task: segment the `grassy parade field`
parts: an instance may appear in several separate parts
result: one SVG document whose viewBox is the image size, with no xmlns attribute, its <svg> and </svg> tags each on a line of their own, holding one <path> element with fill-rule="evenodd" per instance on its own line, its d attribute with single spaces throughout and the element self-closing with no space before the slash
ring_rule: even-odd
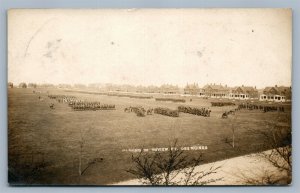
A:
<svg viewBox="0 0 300 193">
<path fill-rule="evenodd" d="M 57 89 L 34 89 L 42 93 L 33 93 L 33 89 L 12 88 L 8 90 L 8 137 L 9 159 L 9 177 L 12 182 L 20 183 L 24 182 L 36 184 L 110 184 L 130 179 L 135 177 L 125 171 L 132 166 L 131 159 L 132 152 L 121 151 L 127 149 L 152 148 L 167 147 L 177 138 L 179 146 L 207 146 L 207 150 L 191 150 L 186 153 L 193 155 L 203 153 L 204 162 L 208 163 L 264 150 L 263 141 L 260 135 L 250 131 L 254 129 L 267 130 L 276 125 L 290 127 L 291 103 L 279 104 L 285 106 L 285 112 L 264 112 L 260 110 L 249 110 L 243 109 L 225 119 L 220 118 L 223 112 L 236 108 L 238 106 L 211 107 L 211 101 L 220 101 L 216 99 L 206 99 L 194 97 L 186 97 L 186 103 L 178 103 L 162 101 L 156 101 L 155 98 L 145 99 L 101 95 L 87 94 L 76 92 L 68 92 Z M 210 117 L 198 116 L 181 112 L 178 117 L 170 117 L 156 114 L 139 117 L 134 113 L 125 113 L 123 108 L 140 105 L 146 108 L 165 107 L 176 110 L 179 105 L 198 107 L 209 107 L 211 111 Z M 72 95 L 78 98 L 108 104 L 115 104 L 116 110 L 80 111 L 74 111 L 66 103 L 60 103 L 47 97 L 47 91 L 51 94 L 57 94 Z M 79 157 L 82 157 L 82 169 L 95 157 L 99 161 L 87 168 L 83 175 L 79 176 L 78 172 L 79 162 Z M 225 141 L 231 140 L 233 127 L 235 131 L 235 148 Z M 54 109 L 49 108 L 50 103 L 54 103 Z"/>
</svg>

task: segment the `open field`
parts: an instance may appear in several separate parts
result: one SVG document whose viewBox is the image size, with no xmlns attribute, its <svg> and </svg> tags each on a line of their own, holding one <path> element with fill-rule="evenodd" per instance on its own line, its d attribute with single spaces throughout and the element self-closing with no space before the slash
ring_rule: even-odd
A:
<svg viewBox="0 0 300 193">
<path fill-rule="evenodd" d="M 116 105 L 116 110 L 96 111 L 73 111 L 67 104 L 59 103 L 48 98 L 46 93 L 34 94 L 32 89 L 13 89 L 8 90 L 9 116 L 8 130 L 9 148 L 9 166 L 10 182 L 15 183 L 54 184 L 82 184 L 101 185 L 110 184 L 129 179 L 134 177 L 124 170 L 131 168 L 131 153 L 122 151 L 122 149 L 137 148 L 167 147 L 174 139 L 178 139 L 180 146 L 204 145 L 209 149 L 203 150 L 205 162 L 212 162 L 264 150 L 261 146 L 263 142 L 259 135 L 249 132 L 250 129 L 266 130 L 276 123 L 285 126 L 290 126 L 289 118 L 291 115 L 290 104 L 284 104 L 285 112 L 264 112 L 257 110 L 240 110 L 234 115 L 230 115 L 228 119 L 222 119 L 221 115 L 225 111 L 236 108 L 235 106 L 219 107 L 211 107 L 211 99 L 194 98 L 191 102 L 188 97 L 185 103 L 177 103 L 161 101 L 157 101 L 153 98 L 149 99 L 143 99 L 101 95 L 96 95 L 71 92 L 56 89 L 48 90 L 50 94 L 62 94 L 71 95 L 81 98 Z M 175 118 L 156 114 L 138 118 L 134 113 L 124 113 L 124 107 L 141 105 L 145 107 L 166 107 L 174 110 L 181 104 L 198 107 L 210 107 L 212 112 L 210 117 L 197 116 L 189 114 L 180 113 L 180 116 Z M 80 141 L 83 145 L 82 155 L 86 163 L 94 158 L 103 158 L 102 161 L 89 167 L 83 175 L 79 178 L 78 171 Z M 223 140 L 231 137 L 231 130 L 234 126 L 235 130 L 235 149 Z M 197 155 L 200 151 L 188 151 L 189 154 Z M 48 108 L 50 103 L 55 103 L 55 109 Z M 42 169 L 36 169 L 35 166 L 43 164 Z M 83 143 L 80 139 L 83 134 Z M 40 95 L 42 100 L 37 99 Z"/>
</svg>

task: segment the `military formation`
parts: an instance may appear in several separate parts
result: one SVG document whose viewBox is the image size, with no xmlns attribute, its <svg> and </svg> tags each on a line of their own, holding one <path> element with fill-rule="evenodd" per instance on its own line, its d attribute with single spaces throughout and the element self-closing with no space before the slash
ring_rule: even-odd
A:
<svg viewBox="0 0 300 193">
<path fill-rule="evenodd" d="M 284 112 L 285 111 L 283 106 L 277 106 L 279 107 L 275 106 L 264 106 L 263 110 L 264 112 L 275 111 Z"/>
<path fill-rule="evenodd" d="M 208 108 L 203 108 L 205 107 L 199 108 L 184 106 L 179 106 L 178 109 L 179 112 L 187 113 L 200 116 L 209 117 L 210 117 L 211 110 Z"/>
<path fill-rule="evenodd" d="M 106 92 L 101 92 L 85 91 L 73 91 L 69 90 L 66 92 L 73 92 L 85 94 L 102 95 L 107 96 L 124 97 L 132 98 L 143 99 L 152 99 L 153 97 L 154 96 L 146 95 L 148 96 L 137 94 L 130 94 L 122 93 Z"/>
<path fill-rule="evenodd" d="M 148 115 L 152 115 L 153 113 L 153 108 L 149 108 L 148 110 L 144 110 L 146 109 L 140 106 L 132 107 L 131 105 L 130 107 L 126 107 L 124 110 L 124 112 L 131 113 L 129 112 L 134 112 L 137 116 L 142 117 L 146 116 L 146 114 Z"/>
<path fill-rule="evenodd" d="M 237 106 L 241 109 L 253 110 L 260 109 L 258 110 L 263 110 L 264 105 L 263 107 L 263 105 L 259 105 L 248 103 L 242 103 Z"/>
<path fill-rule="evenodd" d="M 80 100 L 78 100 L 75 96 L 67 95 L 49 95 L 47 96 L 51 99 L 55 99 L 57 102 L 62 103 L 66 103 L 78 101 L 82 101 Z"/>
<path fill-rule="evenodd" d="M 131 98 L 144 99 L 151 99 L 154 97 L 152 96 L 143 96 L 135 95 L 125 94 L 121 94 L 109 93 L 106 95 L 110 96 L 125 97 Z"/>
<path fill-rule="evenodd" d="M 211 110 L 209 108 L 201 107 L 201 108 L 186 106 L 180 105 L 182 106 L 178 106 L 177 110 L 173 110 L 168 108 L 161 107 L 144 109 L 146 108 L 139 106 L 132 106 L 124 108 L 124 112 L 134 112 L 137 116 L 141 117 L 145 117 L 146 115 L 159 114 L 172 117 L 179 117 L 179 113 L 186 113 L 195 115 L 199 116 L 210 117 Z M 108 110 L 115 110 L 116 106 L 113 104 L 104 104 L 97 101 L 88 101 L 76 98 L 75 96 L 69 95 L 55 95 L 47 93 L 49 98 L 55 100 L 59 103 L 67 103 L 69 107 L 70 107 L 75 111 L 85 111 Z M 234 115 L 236 111 L 243 109 L 250 110 L 260 110 L 264 112 L 284 112 L 285 110 L 284 106 L 279 106 L 263 104 L 256 104 L 244 102 L 239 104 L 237 108 L 222 113 L 221 118 L 228 118 L 229 115 Z M 237 104 L 230 102 L 211 102 L 211 106 L 213 107 L 232 106 Z M 181 102 L 185 102 L 185 99 L 163 98 L 155 98 L 156 101 L 164 101 Z M 120 97 L 124 97 L 149 99 L 149 97 L 139 96 L 123 95 Z M 39 101 L 43 100 L 39 94 L 42 92 L 36 91 L 32 92 L 39 95 Z M 54 103 L 49 104 L 50 109 L 55 109 Z"/>
<path fill-rule="evenodd" d="M 176 102 L 180 102 L 184 103 L 187 101 L 185 99 L 181 99 L 169 98 L 155 98 L 156 101 L 165 101 Z"/>
<path fill-rule="evenodd" d="M 90 110 L 94 111 L 99 110 L 115 110 L 115 105 L 113 104 L 103 104 L 97 101 L 83 101 L 79 102 L 70 102 L 69 105 L 73 110 L 78 111 L 85 111 Z"/>
<path fill-rule="evenodd" d="M 264 112 L 271 112 L 273 111 L 284 112 L 285 110 L 283 106 L 266 105 L 260 105 L 248 103 L 241 103 L 243 104 L 239 104 L 239 108 L 241 109 L 254 110 L 260 110 Z"/>
<path fill-rule="evenodd" d="M 173 110 L 168 108 L 156 107 L 158 108 L 154 108 L 154 113 L 163 115 L 173 117 L 179 117 L 179 114 L 178 110 Z"/>
<path fill-rule="evenodd" d="M 265 112 L 263 113 L 270 112 L 284 112 L 285 110 L 283 106 L 265 105 L 259 104 L 261 105 L 249 103 L 242 103 L 238 105 L 238 108 L 229 111 L 225 111 L 222 115 L 221 117 L 224 118 L 229 118 L 227 117 L 231 114 L 235 115 L 235 112 L 241 110 L 241 109 L 248 110 L 259 110 Z"/>
<path fill-rule="evenodd" d="M 236 103 L 228 102 L 211 102 L 212 107 L 217 107 L 230 106 L 234 106 L 235 104 Z"/>
<path fill-rule="evenodd" d="M 89 111 L 94 110 L 92 111 L 101 110 L 115 110 L 115 105 L 113 104 L 103 104 L 97 101 L 87 101 L 79 99 L 78 100 L 75 96 L 67 95 L 49 95 L 47 96 L 51 99 L 55 99 L 57 102 L 62 103 L 67 103 L 69 107 L 76 111 Z M 51 105 L 49 107 L 52 109 L 54 109 L 54 105 L 52 102 Z"/>
</svg>

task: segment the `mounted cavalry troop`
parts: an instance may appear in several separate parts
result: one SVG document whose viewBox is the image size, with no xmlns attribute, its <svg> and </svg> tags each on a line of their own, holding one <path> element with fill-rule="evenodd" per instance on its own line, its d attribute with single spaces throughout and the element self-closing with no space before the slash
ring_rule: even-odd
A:
<svg viewBox="0 0 300 193">
<path fill-rule="evenodd" d="M 131 112 L 137 113 L 135 114 L 140 117 L 144 117 L 147 113 L 147 115 L 152 115 L 153 113 L 153 108 L 148 108 L 150 109 L 146 110 L 142 107 L 140 106 L 135 107 L 129 106 L 131 107 L 126 107 L 124 110 L 124 112 L 130 113 Z"/>
<path fill-rule="evenodd" d="M 229 115 L 235 115 L 235 112 L 240 110 L 240 108 L 237 108 L 232 110 L 226 111 L 224 112 L 221 117 L 224 119 L 224 118 L 228 118 Z"/>
<path fill-rule="evenodd" d="M 179 117 L 179 113 L 178 110 L 174 110 L 167 108 L 158 107 L 154 109 L 154 113 L 163 115 L 173 117 Z"/>
<path fill-rule="evenodd" d="M 130 113 L 131 112 L 137 113 L 135 114 L 140 117 L 145 117 L 147 113 L 147 115 L 153 115 L 153 113 L 158 114 L 159 114 L 172 117 L 178 117 L 179 115 L 179 114 L 178 110 L 173 110 L 166 108 L 159 107 L 155 108 L 150 108 L 146 110 L 143 107 L 139 106 L 135 107 L 129 106 L 131 107 L 125 107 L 124 112 Z"/>
<path fill-rule="evenodd" d="M 211 110 L 208 107 L 207 109 L 203 107 L 202 108 L 198 108 L 185 106 L 179 106 L 178 109 L 179 112 L 187 113 L 197 115 L 199 116 L 210 117 Z"/>
</svg>

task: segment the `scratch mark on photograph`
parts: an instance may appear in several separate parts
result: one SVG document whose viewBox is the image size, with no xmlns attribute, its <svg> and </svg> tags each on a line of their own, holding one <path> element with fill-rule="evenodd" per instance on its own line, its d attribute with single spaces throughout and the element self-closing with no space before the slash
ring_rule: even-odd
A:
<svg viewBox="0 0 300 193">
<path fill-rule="evenodd" d="M 24 57 L 26 57 L 28 52 L 29 47 L 34 38 L 38 35 L 38 34 L 50 21 L 54 19 L 53 17 L 52 19 L 50 19 L 43 23 L 40 27 L 30 38 L 26 46 L 25 53 L 24 52 Z"/>
</svg>

